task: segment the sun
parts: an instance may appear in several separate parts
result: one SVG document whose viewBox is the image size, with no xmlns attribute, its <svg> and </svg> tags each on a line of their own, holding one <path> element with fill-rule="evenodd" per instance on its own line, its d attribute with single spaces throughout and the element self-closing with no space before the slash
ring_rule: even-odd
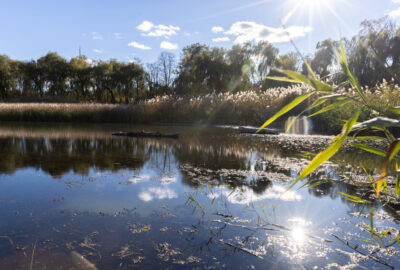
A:
<svg viewBox="0 0 400 270">
<path fill-rule="evenodd" d="M 335 17 L 340 21 L 342 20 L 335 11 L 334 6 L 338 5 L 346 2 L 346 0 L 285 0 L 284 5 L 285 9 L 288 10 L 282 20 L 282 24 L 285 24 L 294 16 L 302 21 L 307 20 L 309 26 L 311 26 L 314 22 L 315 17 L 318 16 L 320 21 L 323 23 L 327 23 L 325 20 L 325 15 L 329 13 Z"/>
<path fill-rule="evenodd" d="M 300 0 L 296 1 L 299 2 L 304 5 L 309 5 L 314 6 L 323 4 L 327 4 L 325 3 L 332 1 L 330 0 Z"/>
</svg>

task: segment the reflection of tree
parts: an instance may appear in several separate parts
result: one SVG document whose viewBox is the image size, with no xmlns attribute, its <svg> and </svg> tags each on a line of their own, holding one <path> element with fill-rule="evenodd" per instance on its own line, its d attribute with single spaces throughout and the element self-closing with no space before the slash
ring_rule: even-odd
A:
<svg viewBox="0 0 400 270">
<path fill-rule="evenodd" d="M 115 171 L 122 168 L 127 168 L 134 169 L 142 167 L 145 161 L 149 159 L 149 155 L 148 148 L 143 140 L 125 140 L 116 138 L 100 139 L 48 139 L 2 138 L 0 141 L 0 149 L 1 153 L 0 164 L 0 171 L 4 173 L 11 173 L 20 168 L 31 167 L 41 169 L 53 176 L 60 176 L 72 170 L 76 173 L 87 174 L 91 168 Z"/>
</svg>

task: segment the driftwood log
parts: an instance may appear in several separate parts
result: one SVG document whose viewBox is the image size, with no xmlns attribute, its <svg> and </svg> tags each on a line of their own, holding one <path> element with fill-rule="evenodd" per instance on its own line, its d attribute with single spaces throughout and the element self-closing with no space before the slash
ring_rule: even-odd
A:
<svg viewBox="0 0 400 270">
<path fill-rule="evenodd" d="M 282 130 L 269 128 L 265 128 L 261 130 L 260 130 L 257 134 L 270 134 L 276 135 L 282 132 Z M 239 132 L 242 133 L 256 134 L 257 131 L 258 130 L 257 128 L 247 127 L 239 127 Z"/>
<path fill-rule="evenodd" d="M 180 133 L 169 133 L 151 132 L 147 132 L 143 131 L 139 132 L 126 132 L 118 131 L 120 132 L 116 132 L 112 133 L 113 136 L 117 136 L 136 137 L 142 137 L 161 138 L 172 138 L 176 139 L 179 137 Z"/>
</svg>

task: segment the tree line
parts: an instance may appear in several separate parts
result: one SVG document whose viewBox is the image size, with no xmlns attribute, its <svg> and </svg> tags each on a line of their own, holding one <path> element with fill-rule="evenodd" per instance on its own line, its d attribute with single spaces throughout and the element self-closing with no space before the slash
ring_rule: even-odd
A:
<svg viewBox="0 0 400 270">
<path fill-rule="evenodd" d="M 303 57 L 296 53 L 279 54 L 279 50 L 268 42 L 250 43 L 235 45 L 229 49 L 213 47 L 197 43 L 183 48 L 179 62 L 174 54 L 162 52 L 156 62 L 143 65 L 137 62 L 125 63 L 113 59 L 108 61 L 90 61 L 83 55 L 66 60 L 53 51 L 36 60 L 26 61 L 13 60 L 5 55 L 0 55 L 0 100 L 5 101 L 12 100 L 73 101 L 120 103 L 132 103 L 142 99 L 164 94 L 189 95 L 202 95 L 213 92 L 235 92 L 255 89 L 262 91 L 279 86 L 286 86 L 288 83 L 269 80 L 266 77 L 278 75 L 276 69 L 284 69 L 296 71 L 308 75 L 307 68 L 303 62 L 304 58 L 320 78 L 340 84 L 345 78 L 335 71 L 339 70 L 334 51 L 340 50 L 340 42 L 328 39 L 318 43 L 314 54 Z M 400 83 L 400 30 L 394 22 L 386 17 L 378 20 L 369 20 L 362 22 L 359 33 L 350 39 L 343 40 L 351 72 L 358 78 L 361 85 L 372 87 L 384 79 Z"/>
</svg>

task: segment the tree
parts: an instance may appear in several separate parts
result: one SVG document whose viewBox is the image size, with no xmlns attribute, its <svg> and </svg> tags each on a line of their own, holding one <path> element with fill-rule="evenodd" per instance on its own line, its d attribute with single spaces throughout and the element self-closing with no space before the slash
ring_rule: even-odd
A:
<svg viewBox="0 0 400 270">
<path fill-rule="evenodd" d="M 65 59 L 61 57 L 55 52 L 51 52 L 46 55 L 38 59 L 37 64 L 39 68 L 43 70 L 44 80 L 44 89 L 49 95 L 54 96 L 60 96 L 65 95 L 66 85 L 66 80 L 69 74 L 69 67 Z"/>
<path fill-rule="evenodd" d="M 367 85 L 371 86 L 377 84 L 383 79 L 390 80 L 394 78 L 398 84 L 400 81 L 399 75 L 397 75 L 400 69 L 400 46 L 399 33 L 396 24 L 385 16 L 384 18 L 377 20 L 367 20 L 361 23 L 361 29 L 358 35 L 352 38 L 347 44 L 347 51 L 349 67 L 352 72 L 359 80 L 362 85 Z"/>
<path fill-rule="evenodd" d="M 252 64 L 251 74 L 252 76 L 253 82 L 258 83 L 262 82 L 270 72 L 271 67 L 275 67 L 277 62 L 279 50 L 269 43 L 265 41 L 254 44 L 246 44 L 247 48 L 248 47 Z"/>
<path fill-rule="evenodd" d="M 149 63 L 146 65 L 147 69 L 147 83 L 149 88 L 149 92 L 153 95 L 155 95 L 161 85 L 161 81 L 160 77 L 161 71 L 159 66 L 157 62 L 153 63 Z"/>
<path fill-rule="evenodd" d="M 10 94 L 15 84 L 15 80 L 14 82 L 12 75 L 11 66 L 12 61 L 8 56 L 4 55 L 0 55 L 0 97 L 5 101 Z"/>
<path fill-rule="evenodd" d="M 312 70 L 320 76 L 320 78 L 324 78 L 328 76 L 330 73 L 329 69 L 332 65 L 335 58 L 334 55 L 335 51 L 339 46 L 338 47 L 338 42 L 328 39 L 321 42 L 318 42 L 316 48 L 317 50 L 315 54 L 313 59 L 311 61 L 311 66 Z"/>
<path fill-rule="evenodd" d="M 93 82 L 92 81 L 92 69 L 85 56 L 81 56 L 72 58 L 69 63 L 70 67 L 70 72 L 69 81 L 71 90 L 74 96 L 79 100 L 87 100 L 90 98 L 92 87 Z"/>
<path fill-rule="evenodd" d="M 158 58 L 158 60 L 159 70 L 162 76 L 162 84 L 167 87 L 172 87 L 173 80 L 173 76 L 176 66 L 176 62 L 175 55 L 171 53 L 166 52 L 162 52 Z"/>
</svg>

